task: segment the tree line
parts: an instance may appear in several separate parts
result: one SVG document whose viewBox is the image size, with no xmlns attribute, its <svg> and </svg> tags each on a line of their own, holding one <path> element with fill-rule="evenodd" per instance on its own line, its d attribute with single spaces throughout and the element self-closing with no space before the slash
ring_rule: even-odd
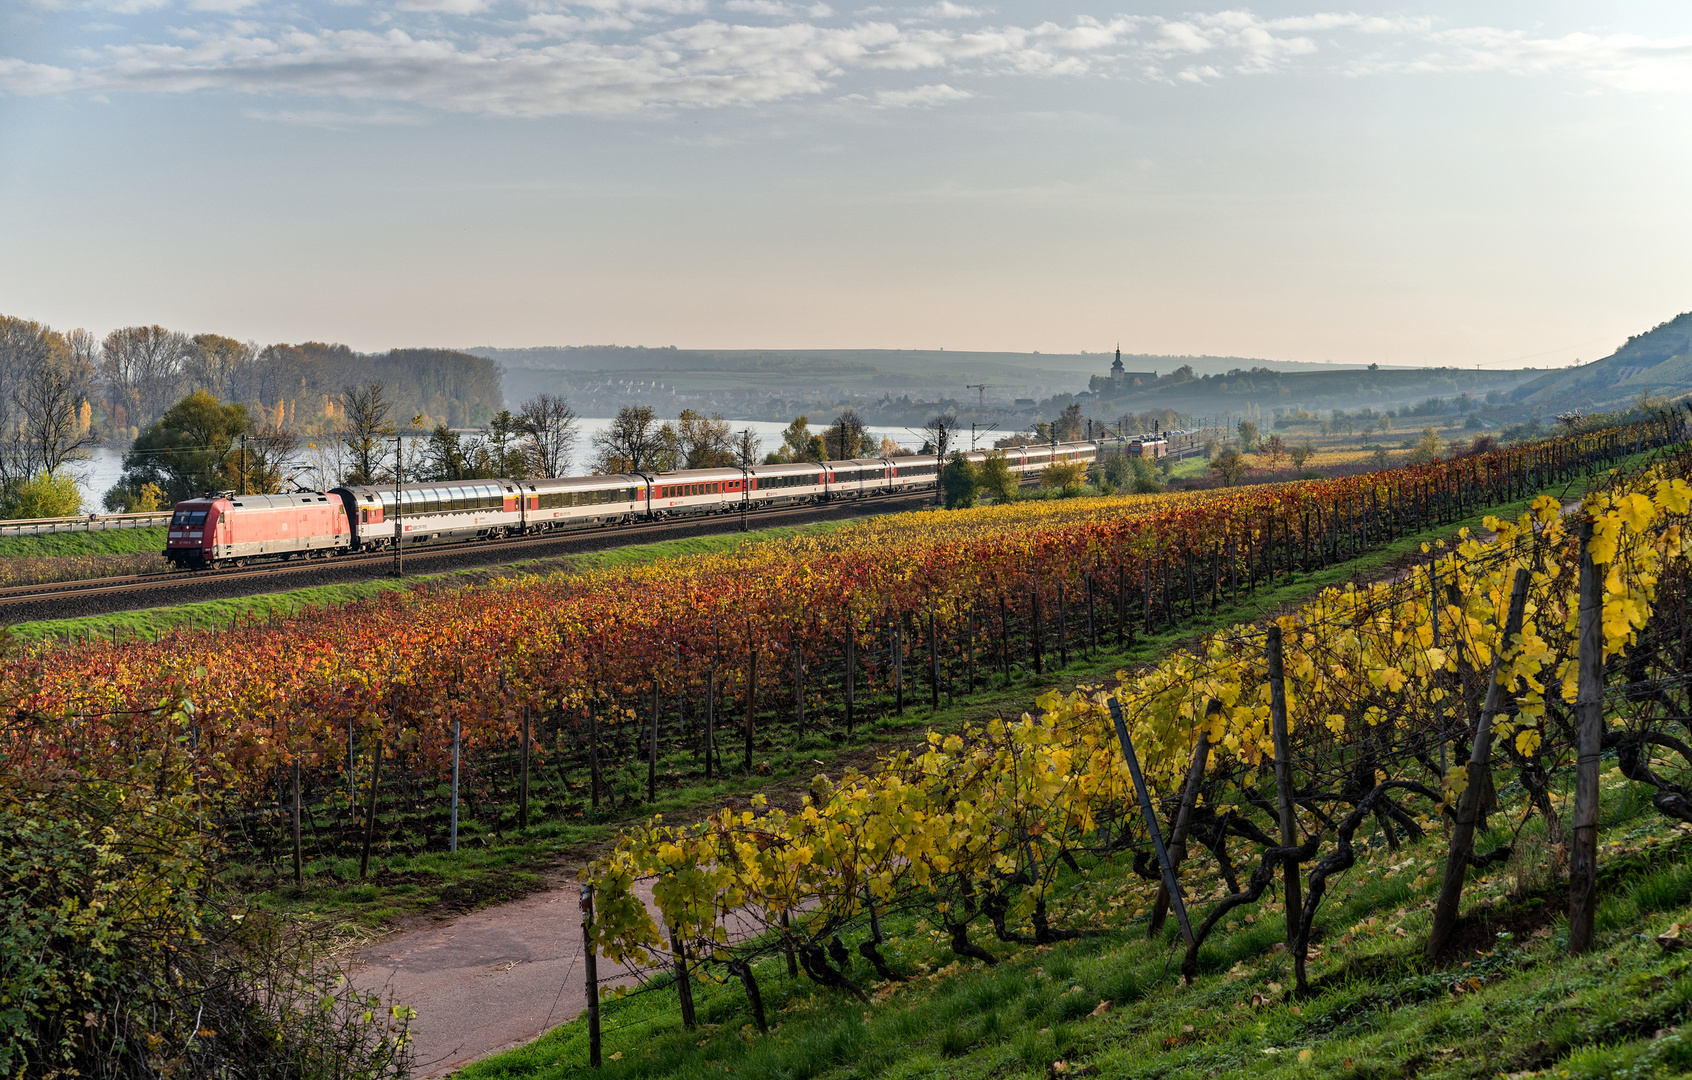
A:
<svg viewBox="0 0 1692 1080">
<path fill-rule="evenodd" d="M 0 514 L 11 518 L 63 516 L 82 512 L 81 498 L 69 469 L 101 441 L 146 441 L 141 459 L 167 452 L 204 458 L 196 467 L 142 469 L 127 477 L 107 506 L 129 510 L 163 498 L 170 488 L 159 480 L 170 472 L 233 473 L 234 486 L 279 484 L 285 450 L 296 441 L 333 441 L 345 417 L 347 386 L 380 384 L 393 410 L 445 425 L 481 424 L 503 410 L 499 369 L 492 361 L 452 350 L 396 349 L 383 353 L 359 353 L 346 346 L 313 342 L 262 346 L 217 334 L 189 334 L 155 325 L 122 327 L 101 338 L 82 327 L 63 332 L 38 321 L 0 315 Z M 252 452 L 247 467 L 209 460 L 231 433 L 247 435 Z M 241 416 L 214 407 L 239 405 Z M 172 423 L 158 426 L 174 410 Z"/>
</svg>

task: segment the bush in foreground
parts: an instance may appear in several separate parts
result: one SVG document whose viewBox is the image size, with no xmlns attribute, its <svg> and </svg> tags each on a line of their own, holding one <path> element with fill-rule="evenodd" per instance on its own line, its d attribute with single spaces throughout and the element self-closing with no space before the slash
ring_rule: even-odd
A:
<svg viewBox="0 0 1692 1080">
<path fill-rule="evenodd" d="M 0 750 L 0 1074 L 0 1076 L 354 1078 L 403 1077 L 409 1066 L 406 1010 L 385 1008 L 372 996 L 352 990 L 308 937 L 261 913 L 249 913 L 227 903 L 217 889 L 214 841 L 203 803 L 203 785 L 168 762 L 173 740 L 160 752 L 138 752 L 129 775 L 101 780 L 66 771 L 20 776 Z"/>
</svg>

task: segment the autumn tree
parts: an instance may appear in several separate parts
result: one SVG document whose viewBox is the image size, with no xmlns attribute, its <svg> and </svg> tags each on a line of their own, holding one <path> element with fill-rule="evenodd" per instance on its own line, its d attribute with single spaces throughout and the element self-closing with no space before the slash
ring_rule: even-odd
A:
<svg viewBox="0 0 1692 1080">
<path fill-rule="evenodd" d="M 1081 404 L 1072 403 L 1064 408 L 1051 427 L 1052 437 L 1061 442 L 1079 440 L 1083 437 L 1084 424 Z"/>
<path fill-rule="evenodd" d="M 1243 455 L 1236 448 L 1228 447 L 1215 455 L 1208 464 L 1208 469 L 1216 475 L 1223 485 L 1229 487 L 1236 486 L 1245 475 L 1249 467 Z"/>
<path fill-rule="evenodd" d="M 659 471 L 661 459 L 669 449 L 662 428 L 657 422 L 652 407 L 643 405 L 622 406 L 617 416 L 607 428 L 595 436 L 593 470 L 602 475 Z"/>
<path fill-rule="evenodd" d="M 1271 434 L 1267 439 L 1262 441 L 1258 453 L 1266 459 L 1271 469 L 1278 468 L 1282 458 L 1286 456 L 1287 450 L 1284 440 L 1277 434 Z"/>
<path fill-rule="evenodd" d="M 1415 464 L 1424 464 L 1432 460 L 1439 455 L 1441 444 L 1439 436 L 1435 428 L 1430 425 L 1423 429 L 1420 437 L 1412 450 L 1411 461 Z"/>
<path fill-rule="evenodd" d="M 941 486 L 944 504 L 947 509 L 958 509 L 976 506 L 981 488 L 980 477 L 977 468 L 960 452 L 954 452 L 951 459 L 946 465 L 941 481 Z"/>
<path fill-rule="evenodd" d="M 987 453 L 984 460 L 977 469 L 979 487 L 982 492 L 991 496 L 994 502 L 999 503 L 1014 501 L 1018 495 L 1019 479 L 1010 469 L 1006 455 L 1001 450 Z"/>
<path fill-rule="evenodd" d="M 873 454 L 875 443 L 869 439 L 865 423 L 855 410 L 848 408 L 840 413 L 832 425 L 825 430 L 823 440 L 828 453 L 834 460 L 845 460 Z"/>
<path fill-rule="evenodd" d="M 183 372 L 190 389 L 203 389 L 224 401 L 237 396 L 237 385 L 244 368 L 253 363 L 258 353 L 256 346 L 222 335 L 206 333 L 193 336 L 184 357 Z"/>
<path fill-rule="evenodd" d="M 681 413 L 675 425 L 679 467 L 691 469 L 730 467 L 735 463 L 734 432 L 720 414 L 705 415 L 688 408 Z"/>
<path fill-rule="evenodd" d="M 827 452 L 822 438 L 810 429 L 808 417 L 801 414 L 795 418 L 782 433 L 782 446 L 766 458 L 766 463 L 780 463 L 824 460 Z"/>
<path fill-rule="evenodd" d="M 1245 452 L 1250 452 L 1256 449 L 1259 437 L 1259 430 L 1257 424 L 1250 420 L 1240 420 L 1237 425 L 1237 431 L 1240 443 L 1240 449 Z"/>
<path fill-rule="evenodd" d="M 204 391 L 197 391 L 175 404 L 158 419 L 144 428 L 123 460 L 124 471 L 116 489 L 105 497 L 109 509 L 126 502 L 118 490 L 137 492 L 149 483 L 161 489 L 172 503 L 218 490 L 240 490 L 243 474 L 240 439 L 254 431 L 254 424 L 243 405 L 226 405 Z"/>
</svg>

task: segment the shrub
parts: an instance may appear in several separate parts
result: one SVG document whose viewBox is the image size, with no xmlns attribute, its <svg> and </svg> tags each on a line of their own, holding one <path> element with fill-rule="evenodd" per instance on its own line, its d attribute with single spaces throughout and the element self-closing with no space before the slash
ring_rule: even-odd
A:
<svg viewBox="0 0 1692 1080">
<path fill-rule="evenodd" d="M 81 497 L 74 478 L 67 471 L 51 472 L 43 471 L 29 478 L 12 483 L 5 489 L 3 510 L 5 518 L 18 519 L 77 516 L 82 512 Z"/>
<path fill-rule="evenodd" d="M 976 469 L 980 491 L 991 496 L 996 503 L 1005 503 L 1016 500 L 1018 489 L 1018 478 L 1010 471 L 1006 457 L 1002 451 L 988 453 L 985 459 Z"/>
<path fill-rule="evenodd" d="M 978 470 L 959 451 L 944 466 L 941 482 L 944 504 L 949 509 L 958 509 L 976 506 L 981 486 Z"/>
<path fill-rule="evenodd" d="M 1224 486 L 1235 486 L 1244 476 L 1248 467 L 1243 457 L 1238 450 L 1231 447 L 1222 451 L 1211 460 L 1208 466 L 1209 470 L 1217 475 Z"/>
<path fill-rule="evenodd" d="M 137 513 L 152 512 L 164 509 L 171 505 L 165 492 L 155 484 L 148 482 L 135 489 L 117 485 L 107 492 L 102 502 L 109 512 L 120 513 Z"/>
<path fill-rule="evenodd" d="M 278 919 L 225 905 L 217 889 L 214 841 L 198 781 L 154 750 L 138 755 L 130 774 L 96 780 L 68 772 L 19 775 L 12 758 L 0 775 L 0 1075 L 181 1078 L 261 1076 L 371 1078 L 403 1076 L 410 1065 L 406 1036 L 408 1010 L 382 1008 L 374 996 L 352 990 L 306 936 L 291 932 Z"/>
<path fill-rule="evenodd" d="M 1059 462 L 1047 466 L 1041 473 L 1041 483 L 1044 487 L 1062 490 L 1066 493 L 1078 493 L 1085 482 L 1086 466 L 1078 462 Z"/>
</svg>

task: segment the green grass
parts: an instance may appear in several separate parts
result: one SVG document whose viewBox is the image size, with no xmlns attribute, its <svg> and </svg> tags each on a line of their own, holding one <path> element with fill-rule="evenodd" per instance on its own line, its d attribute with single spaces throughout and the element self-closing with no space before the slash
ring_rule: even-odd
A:
<svg viewBox="0 0 1692 1080">
<path fill-rule="evenodd" d="M 1391 852 L 1377 834 L 1366 837 L 1357 866 L 1336 878 L 1317 921 L 1323 934 L 1311 966 L 1313 995 L 1293 1001 L 1282 911 L 1273 897 L 1234 911 L 1201 951 L 1200 974 L 1191 986 L 1180 983 L 1174 928 L 1147 941 L 1144 910 L 1154 889 L 1122 864 L 1082 861 L 1080 874 L 1065 872 L 1057 888 L 1071 923 L 1109 926 L 1106 937 L 1039 947 L 994 943 L 984 927 L 974 937 L 1001 961 L 991 968 L 952 956 L 938 930 L 913 916 L 883 920 L 891 940 L 881 949 L 893 968 L 916 976 L 906 984 L 880 984 L 860 960 L 850 972 L 872 996 L 872 1006 L 788 975 L 778 957 L 757 968 L 773 1031 L 754 1035 L 738 983 L 695 985 L 701 1029 L 683 1031 L 670 980 L 604 1005 L 604 1077 L 786 1080 L 925 1077 L 1034 1078 L 1091 1069 L 1106 1077 L 1628 1077 L 1679 1077 L 1692 1068 L 1692 955 L 1661 950 L 1651 939 L 1675 922 L 1692 922 L 1692 874 L 1686 837 L 1648 807 L 1608 761 L 1604 784 L 1599 937 L 1595 953 L 1573 960 L 1566 953 L 1566 886 L 1509 863 L 1470 879 L 1464 915 L 1487 920 L 1490 942 L 1431 965 L 1420 956 L 1445 839 L 1441 833 Z M 587 1074 L 586 1023 L 579 1017 L 526 1046 L 495 1056 L 457 1073 L 464 1080 L 538 1080 Z M 1195 895 L 1214 882 L 1214 865 L 1200 859 L 1183 878 Z M 1522 835 L 1544 835 L 1536 818 Z M 1520 804 L 1499 817 L 1520 820 Z M 1482 845 L 1510 839 L 1504 829 Z"/>
<path fill-rule="evenodd" d="M 1170 479 L 1186 479 L 1207 476 L 1209 461 L 1202 455 L 1195 455 L 1176 462 L 1171 466 Z"/>
<path fill-rule="evenodd" d="M 135 529 L 116 529 L 24 536 L 0 536 L 0 558 L 32 558 L 147 553 L 156 553 L 164 549 L 168 530 L 163 525 Z"/>
</svg>

